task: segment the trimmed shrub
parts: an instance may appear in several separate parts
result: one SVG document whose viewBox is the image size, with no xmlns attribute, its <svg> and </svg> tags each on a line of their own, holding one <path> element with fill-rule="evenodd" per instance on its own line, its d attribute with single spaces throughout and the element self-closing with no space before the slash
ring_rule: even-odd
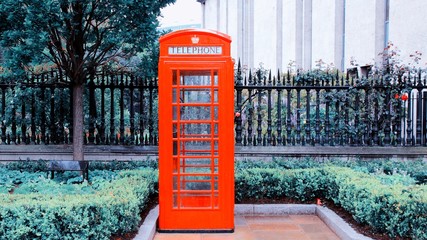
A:
<svg viewBox="0 0 427 240">
<path fill-rule="evenodd" d="M 342 168 L 334 167 L 332 168 L 324 169 L 326 183 L 334 191 L 326 191 L 329 198 L 352 214 L 356 221 L 369 224 L 378 232 L 386 232 L 392 236 L 410 237 L 414 239 L 427 239 L 427 208 L 427 185 L 416 185 L 406 186 L 402 183 L 384 184 L 381 180 L 369 174 L 357 172 L 347 168 Z"/>
<path fill-rule="evenodd" d="M 328 167 L 301 169 L 293 169 L 261 168 L 257 167 L 248 169 L 240 168 L 236 173 L 236 201 L 238 202 L 244 199 L 271 199 L 287 197 L 307 201 L 320 197 L 328 198 L 351 213 L 356 221 L 368 224 L 379 232 L 386 232 L 391 236 L 409 237 L 415 239 L 427 239 L 427 192 L 427 186 L 422 184 L 416 185 L 408 177 L 400 175 L 390 175 L 362 172 L 342 167 Z"/>
<path fill-rule="evenodd" d="M 154 192 L 157 182 L 157 172 L 151 169 L 119 172 L 117 180 L 98 181 L 94 187 L 94 193 L 82 194 L 66 194 L 62 192 L 55 194 L 42 194 L 38 193 L 22 194 L 0 194 L 0 236 L 5 239 L 109 239 L 112 234 L 129 232 L 136 229 L 140 220 L 139 212 L 145 205 L 149 196 Z"/>
</svg>

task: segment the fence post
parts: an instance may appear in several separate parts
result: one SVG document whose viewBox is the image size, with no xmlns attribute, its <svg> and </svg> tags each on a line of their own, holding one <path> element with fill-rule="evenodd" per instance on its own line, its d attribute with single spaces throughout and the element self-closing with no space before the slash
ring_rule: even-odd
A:
<svg viewBox="0 0 427 240">
<path fill-rule="evenodd" d="M 115 130 L 115 117 L 114 98 L 114 82 L 116 82 L 114 75 L 111 75 L 110 78 L 110 82 L 109 86 L 110 90 L 110 137 L 110 144 L 112 144 L 112 145 L 116 143 Z"/>
<path fill-rule="evenodd" d="M 248 141 L 248 145 L 252 145 L 254 143 L 253 140 L 253 133 L 252 135 L 253 129 L 253 123 L 254 107 L 252 101 L 252 90 L 250 87 L 248 90 L 248 98 L 249 104 L 248 119 L 247 135 Z M 249 82 L 249 86 L 253 86 L 254 84 L 254 79 L 252 78 L 252 74 L 250 69 L 249 74 L 248 80 Z"/>
<path fill-rule="evenodd" d="M 287 140 L 286 138 L 287 144 L 291 144 L 292 140 L 291 135 L 291 100 L 291 90 L 289 87 L 287 90 L 287 115 L 286 122 Z M 289 70 L 287 76 L 287 81 L 286 85 L 290 87 L 291 86 L 290 79 L 290 75 Z"/>
<path fill-rule="evenodd" d="M 418 92 L 417 103 L 417 110 L 416 114 L 417 118 L 416 129 L 416 144 L 422 145 L 423 144 L 422 133 L 422 92 L 423 88 L 421 76 L 421 70 L 419 70 L 418 73 L 418 81 L 417 86 L 416 88 Z"/>
<path fill-rule="evenodd" d="M 311 99 L 310 89 L 307 88 L 306 91 L 306 116 L 305 131 L 305 135 L 306 143 L 309 144 L 311 143 L 312 145 L 314 144 L 314 140 L 312 140 L 311 135 L 311 128 L 310 111 L 310 97 Z"/>
<path fill-rule="evenodd" d="M 369 95 L 370 93 L 369 88 L 366 88 L 365 91 L 365 98 L 364 102 L 365 110 L 364 119 L 365 125 L 364 144 L 371 145 L 371 127 L 372 125 L 370 119 L 369 121 L 370 110 L 371 108 L 369 102 Z"/>
<path fill-rule="evenodd" d="M 315 139 L 313 142 L 313 146 L 320 143 L 320 89 L 318 88 L 316 88 L 316 118 L 315 135 L 316 133 Z M 319 87 L 319 80 L 316 85 Z"/>
<path fill-rule="evenodd" d="M 413 145 L 412 127 L 412 92 L 410 92 L 409 95 L 408 101 L 407 118 L 407 140 L 406 138 L 407 145 Z"/>
<path fill-rule="evenodd" d="M 283 89 L 279 88 L 277 90 L 278 97 L 277 95 L 277 145 L 281 145 L 282 143 L 282 115 L 281 117 L 282 108 L 281 101 L 282 103 L 281 94 L 282 90 Z M 280 72 L 278 69 L 277 81 L 278 79 L 277 85 L 278 87 L 282 87 Z"/>
<path fill-rule="evenodd" d="M 153 122 L 154 124 L 153 117 L 153 96 L 154 86 L 153 79 L 150 79 L 149 84 L 149 143 L 150 145 L 154 145 L 154 139 L 155 141 L 154 134 L 154 129 Z"/>
<path fill-rule="evenodd" d="M 235 138 L 236 144 L 238 146 L 242 145 L 242 112 L 241 114 L 242 106 L 242 88 L 240 88 L 242 85 L 242 74 L 241 69 L 240 58 L 238 62 L 237 72 L 235 77 L 236 99 L 236 111 L 241 115 L 235 115 L 235 121 L 236 125 L 235 130 L 236 134 Z"/>
<path fill-rule="evenodd" d="M 145 115 L 143 114 L 144 112 L 144 104 L 145 99 L 144 95 L 145 87 L 145 80 L 144 82 L 142 77 L 138 80 L 140 81 L 139 94 L 139 99 L 140 103 L 139 108 L 139 119 L 140 123 L 139 124 L 139 143 L 140 145 L 144 145 L 144 121 Z"/>
<path fill-rule="evenodd" d="M 23 94 L 21 96 L 21 128 L 22 142 L 25 144 L 27 144 L 27 138 L 26 133 L 27 129 L 26 122 L 26 103 L 25 105 L 26 96 L 24 96 L 26 91 L 24 90 L 26 89 L 24 85 L 21 90 L 22 90 Z"/>
<path fill-rule="evenodd" d="M 423 115 L 422 113 L 423 118 L 422 122 L 423 126 L 423 132 L 424 146 L 427 146 L 427 92 L 423 92 L 423 107 L 424 105 L 423 111 Z"/>
<path fill-rule="evenodd" d="M 121 73 L 120 78 L 119 89 L 120 87 L 120 101 L 119 105 L 120 119 L 120 123 L 119 132 L 120 136 L 119 140 L 120 144 L 124 144 L 125 135 L 124 122 L 124 95 L 125 81 L 123 73 Z"/>
<path fill-rule="evenodd" d="M 41 93 L 40 93 L 41 117 L 41 126 L 40 124 L 41 132 L 41 143 L 45 144 L 46 138 L 46 113 L 45 109 L 46 105 L 45 98 L 45 85 L 44 87 L 45 81 L 45 77 L 44 79 L 45 74 L 43 74 L 41 78 L 41 85 L 40 89 Z"/>
<path fill-rule="evenodd" d="M 135 141 L 135 122 L 134 124 L 135 118 L 134 99 L 134 76 L 132 73 L 130 76 L 129 90 L 130 100 L 130 141 L 131 146 L 132 145 L 134 145 Z"/>
<path fill-rule="evenodd" d="M 100 140 L 101 144 L 105 144 L 106 143 L 105 130 L 105 76 L 105 72 L 102 72 L 100 89 L 101 93 L 101 112 L 100 116 L 101 120 L 100 125 L 98 131 L 99 136 L 100 134 Z"/>
<path fill-rule="evenodd" d="M 12 125 L 11 128 L 11 142 L 15 144 L 16 144 L 16 134 L 17 130 L 16 121 L 16 108 L 14 100 L 12 98 L 11 107 L 12 110 L 11 115 L 12 119 L 11 120 Z M 13 89 L 12 95 L 15 99 L 15 89 Z"/>
<path fill-rule="evenodd" d="M 359 101 L 360 103 L 359 89 L 356 89 L 355 104 L 355 108 L 354 110 L 355 114 L 354 127 L 355 129 L 352 143 L 356 145 L 359 145 L 359 130 L 360 112 Z M 358 79 L 356 79 L 356 86 L 358 83 Z"/>
<path fill-rule="evenodd" d="M 270 146 L 272 142 L 272 112 L 271 114 L 272 107 L 272 103 L 271 94 L 272 88 L 271 90 L 272 85 L 271 70 L 269 73 L 269 77 L 267 85 L 267 126 L 267 146 Z"/>
<path fill-rule="evenodd" d="M 258 89 L 257 93 L 258 97 L 257 114 L 258 119 L 257 120 L 257 145 L 262 145 L 262 129 L 261 124 L 262 126 L 261 106 L 262 98 L 261 90 L 259 89 Z M 262 86 L 262 81 L 261 76 L 258 76 L 258 86 Z"/>
</svg>

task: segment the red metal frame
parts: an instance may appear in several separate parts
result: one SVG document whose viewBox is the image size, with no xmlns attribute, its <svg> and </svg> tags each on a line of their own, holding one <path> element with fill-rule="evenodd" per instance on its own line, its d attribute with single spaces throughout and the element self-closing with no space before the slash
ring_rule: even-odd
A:
<svg viewBox="0 0 427 240">
<path fill-rule="evenodd" d="M 230 45 L 231 39 L 227 35 L 211 31 L 190 29 L 174 32 L 163 36 L 160 40 L 159 87 L 159 199 L 160 206 L 159 231 L 230 231 L 234 229 L 234 126 L 233 117 L 234 97 L 233 64 L 230 54 Z"/>
</svg>

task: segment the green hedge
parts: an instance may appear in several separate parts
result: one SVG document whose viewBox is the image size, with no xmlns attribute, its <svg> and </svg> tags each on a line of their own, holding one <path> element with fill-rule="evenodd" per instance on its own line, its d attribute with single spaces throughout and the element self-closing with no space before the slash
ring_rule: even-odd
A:
<svg viewBox="0 0 427 240">
<path fill-rule="evenodd" d="M 246 169 L 242 168 L 236 169 L 235 185 L 236 189 L 236 201 L 238 202 L 244 199 L 271 199 L 287 197 L 306 201 L 324 197 L 330 199 L 351 213 L 357 222 L 369 224 L 378 232 L 386 232 L 392 236 L 410 237 L 414 239 L 427 239 L 427 192 L 427 185 L 405 185 L 408 179 L 394 176 L 375 175 L 341 167 L 331 167 L 283 170 L 256 167 Z"/>
<path fill-rule="evenodd" d="M 4 239 L 109 239 L 112 234 L 125 233 L 136 229 L 140 220 L 139 212 L 145 205 L 149 196 L 155 191 L 157 182 L 157 172 L 147 168 L 146 170 L 132 170 L 119 172 L 116 179 L 103 182 L 99 181 L 93 187 L 96 192 L 85 194 L 42 194 L 38 193 L 22 194 L 0 194 L 0 236 Z"/>
</svg>

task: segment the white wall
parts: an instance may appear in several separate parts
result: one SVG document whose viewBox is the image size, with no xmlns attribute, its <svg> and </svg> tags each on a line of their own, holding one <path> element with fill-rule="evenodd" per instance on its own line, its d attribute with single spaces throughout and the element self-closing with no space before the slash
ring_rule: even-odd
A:
<svg viewBox="0 0 427 240">
<path fill-rule="evenodd" d="M 295 60 L 299 67 L 310 66 L 315 67 L 316 61 L 321 59 L 328 64 L 333 63 L 338 68 L 344 70 L 350 67 L 350 61 L 353 57 L 359 65 L 373 64 L 381 59 L 378 55 L 385 47 L 386 31 L 385 26 L 386 0 L 236 0 L 206 0 L 204 11 L 204 28 L 219 30 L 228 34 L 232 37 L 232 55 L 236 60 L 240 58 L 243 64 L 251 68 L 257 68 L 260 62 L 264 63 L 264 68 L 270 68 L 275 71 L 278 67 L 285 73 L 290 62 Z M 409 61 L 409 54 L 417 50 L 427 55 L 427 26 L 425 14 L 427 14 L 427 0 L 390 0 L 389 38 L 401 51 L 401 56 L 405 61 Z M 423 59 L 423 68 L 427 61 Z"/>
<path fill-rule="evenodd" d="M 321 60 L 327 64 L 334 63 L 335 59 L 335 51 L 331 51 L 335 45 L 335 1 L 325 0 L 315 0 L 312 7 L 313 11 L 313 17 L 312 26 L 313 32 L 312 47 L 313 51 L 312 58 L 312 66 L 315 67 L 316 65 L 316 61 Z"/>
<path fill-rule="evenodd" d="M 288 65 L 296 60 L 296 40 L 295 42 L 296 36 L 296 4 L 295 0 L 284 0 L 282 8 L 283 10 L 283 26 L 282 39 L 283 43 L 282 64 L 282 71 L 287 71 Z"/>
<path fill-rule="evenodd" d="M 355 59 L 359 65 L 372 64 L 374 63 L 374 59 L 377 53 L 375 51 L 375 0 L 348 0 L 346 6 L 345 19 L 346 17 L 345 26 L 345 68 L 349 68 L 349 63 L 351 58 Z"/>
<path fill-rule="evenodd" d="M 254 0 L 254 19 L 255 23 L 254 28 L 254 62 L 255 66 L 253 67 L 258 67 L 260 63 L 262 63 L 272 69 L 277 69 L 276 62 L 276 58 L 277 48 L 276 43 L 277 37 L 276 39 L 277 22 L 276 17 L 277 13 L 276 6 L 276 1 L 269 1 L 267 5 L 265 1 Z"/>
<path fill-rule="evenodd" d="M 390 17 L 389 40 L 401 50 L 401 57 L 405 63 L 411 62 L 409 55 L 419 50 L 423 55 L 421 60 L 421 64 L 417 67 L 427 67 L 427 14 L 427 0 L 412 0 L 408 1 L 402 0 L 390 0 Z"/>
</svg>

